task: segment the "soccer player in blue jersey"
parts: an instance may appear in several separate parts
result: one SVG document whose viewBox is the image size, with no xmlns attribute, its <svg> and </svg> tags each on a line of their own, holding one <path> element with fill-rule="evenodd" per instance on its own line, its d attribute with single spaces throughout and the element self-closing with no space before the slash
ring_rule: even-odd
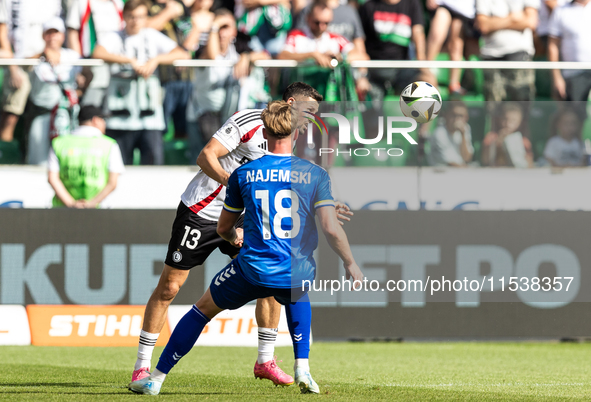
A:
<svg viewBox="0 0 591 402">
<path fill-rule="evenodd" d="M 238 256 L 215 276 L 206 292 L 187 314 L 179 321 L 152 374 L 148 377 L 131 383 L 128 387 L 134 392 L 153 395 L 158 394 L 166 376 L 177 362 L 190 351 L 206 324 L 224 309 L 236 309 L 255 299 L 273 296 L 281 304 L 285 305 L 288 324 L 294 345 L 295 359 L 295 380 L 303 393 L 319 393 L 319 388 L 311 377 L 308 363 L 311 316 L 310 301 L 303 283 L 314 280 L 316 266 L 313 256 L 318 240 L 315 219 L 317 214 L 322 229 L 330 245 L 343 261 L 347 276 L 360 286 L 363 275 L 353 258 L 346 235 L 338 221 L 327 172 L 316 165 L 291 155 L 299 131 L 292 131 L 292 115 L 295 109 L 283 101 L 270 102 L 261 115 L 264 125 L 263 134 L 268 141 L 270 154 L 238 167 L 228 179 L 225 203 L 218 224 L 218 234 L 233 245 L 242 247 Z M 235 224 L 244 210 L 244 232 L 235 230 Z"/>
</svg>

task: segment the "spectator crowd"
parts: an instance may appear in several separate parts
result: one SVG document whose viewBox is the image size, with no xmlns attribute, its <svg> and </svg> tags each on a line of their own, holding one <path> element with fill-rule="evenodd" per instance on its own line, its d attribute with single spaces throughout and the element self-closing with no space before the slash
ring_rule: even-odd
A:
<svg viewBox="0 0 591 402">
<path fill-rule="evenodd" d="M 12 65 L 4 68 L 0 121 L 0 144 L 19 142 L 24 163 L 48 164 L 48 157 L 55 158 L 52 140 L 77 129 L 81 107 L 100 108 L 105 121 L 104 134 L 115 141 L 124 164 L 164 165 L 164 134 L 187 141 L 191 164 L 223 121 L 239 109 L 261 107 L 274 97 L 282 83 L 281 70 L 254 67 L 254 61 L 274 58 L 292 60 L 331 70 L 337 63 L 370 60 L 436 60 L 445 55 L 451 60 L 531 61 L 535 60 L 591 62 L 591 0 L 296 0 L 0 0 L 0 58 L 37 59 L 41 62 L 34 67 Z M 573 107 L 557 112 L 550 123 L 549 137 L 537 162 L 529 130 L 530 109 L 527 103 L 536 99 L 537 77 L 534 70 L 483 70 L 481 100 L 488 101 L 492 121 L 478 146 L 474 147 L 469 108 L 462 101 L 472 89 L 468 72 L 452 68 L 446 77 L 427 69 L 357 68 L 352 73 L 353 99 L 379 101 L 417 79 L 437 84 L 447 99 L 453 99 L 428 137 L 429 162 L 435 165 L 466 166 L 478 159 L 481 165 L 527 167 L 542 163 L 557 166 L 583 165 L 586 149 L 581 135 L 586 119 L 585 105 L 591 90 L 591 70 L 552 70 L 548 99 L 575 101 Z M 184 68 L 172 66 L 173 60 L 196 59 L 224 61 L 217 67 Z M 89 67 L 73 66 L 81 58 L 101 59 L 105 65 Z M 88 126 L 98 112 L 94 109 L 94 114 L 84 121 Z"/>
</svg>

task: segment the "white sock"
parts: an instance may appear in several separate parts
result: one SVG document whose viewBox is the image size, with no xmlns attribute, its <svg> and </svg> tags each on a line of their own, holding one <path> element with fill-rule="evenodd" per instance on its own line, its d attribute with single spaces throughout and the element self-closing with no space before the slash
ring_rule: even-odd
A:
<svg viewBox="0 0 591 402">
<path fill-rule="evenodd" d="M 151 373 L 150 377 L 151 379 L 162 382 L 165 380 L 166 376 L 167 375 L 163 373 L 157 369 L 156 369 Z"/>
<path fill-rule="evenodd" d="M 135 362 L 134 370 L 138 370 L 139 368 L 146 367 L 150 368 L 151 364 L 151 360 L 154 347 L 158 338 L 159 334 L 153 334 L 142 330 L 140 334 L 138 350 L 136 364 Z"/>
<path fill-rule="evenodd" d="M 258 327 L 258 356 L 257 360 L 259 364 L 265 363 L 273 359 L 274 355 L 274 347 L 278 331 L 278 328 L 262 328 Z"/>
<path fill-rule="evenodd" d="M 309 366 L 309 359 L 305 359 L 301 358 L 299 359 L 295 359 L 294 369 L 294 373 L 298 368 L 308 372 L 310 371 Z"/>
</svg>

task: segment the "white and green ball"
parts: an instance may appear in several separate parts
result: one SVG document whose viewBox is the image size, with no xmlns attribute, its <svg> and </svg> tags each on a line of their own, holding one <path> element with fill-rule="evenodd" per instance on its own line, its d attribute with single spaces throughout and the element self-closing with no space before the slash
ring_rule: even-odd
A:
<svg viewBox="0 0 591 402">
<path fill-rule="evenodd" d="M 402 92 L 400 98 L 400 107 L 403 114 L 407 117 L 413 118 L 419 123 L 425 123 L 434 119 L 438 114 L 441 109 L 442 103 L 441 95 L 435 86 L 427 82 L 421 81 L 417 81 L 408 85 Z"/>
</svg>

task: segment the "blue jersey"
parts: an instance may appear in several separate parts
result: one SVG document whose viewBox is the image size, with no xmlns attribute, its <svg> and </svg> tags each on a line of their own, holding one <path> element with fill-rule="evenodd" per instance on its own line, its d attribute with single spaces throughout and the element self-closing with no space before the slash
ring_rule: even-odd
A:
<svg viewBox="0 0 591 402">
<path fill-rule="evenodd" d="M 244 226 L 244 243 L 237 260 L 247 279 L 254 284 L 275 288 L 297 288 L 302 286 L 302 280 L 314 280 L 316 266 L 312 252 L 317 248 L 318 237 L 315 219 L 315 208 L 335 205 L 331 192 L 330 178 L 325 170 L 314 164 L 291 155 L 277 154 L 269 154 L 239 167 L 230 176 L 226 190 L 224 209 L 231 212 L 240 213 L 245 209 Z"/>
</svg>

